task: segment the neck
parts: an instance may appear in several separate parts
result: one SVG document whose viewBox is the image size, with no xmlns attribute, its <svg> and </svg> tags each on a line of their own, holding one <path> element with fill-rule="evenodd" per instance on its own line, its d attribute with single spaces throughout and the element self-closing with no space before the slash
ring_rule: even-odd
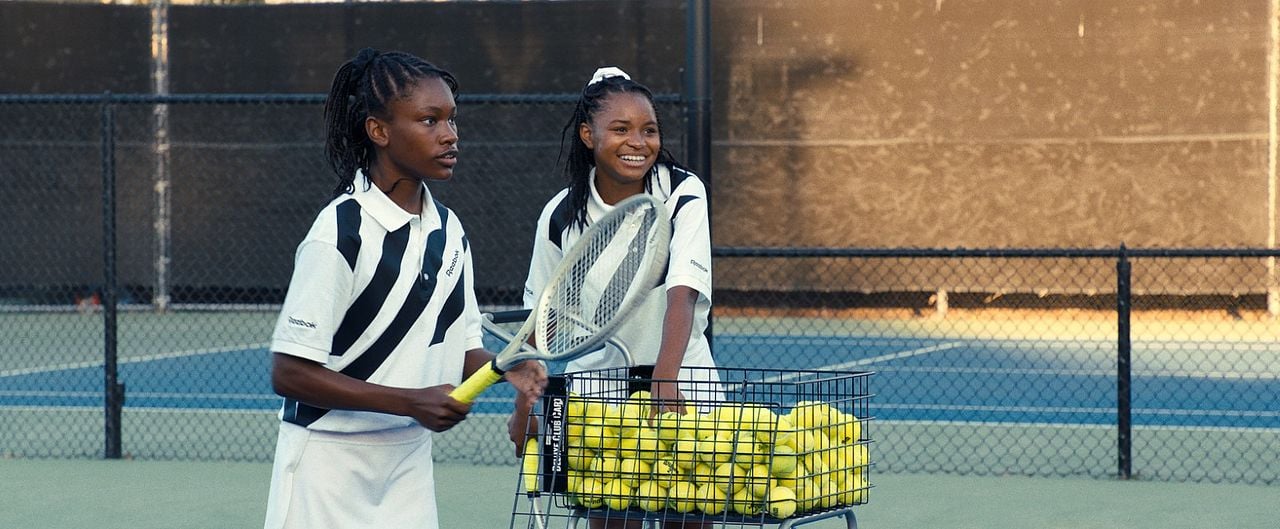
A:
<svg viewBox="0 0 1280 529">
<path fill-rule="evenodd" d="M 390 199 L 401 208 L 412 214 L 420 214 L 422 209 L 422 198 L 421 181 L 406 176 L 389 174 L 381 170 L 379 166 L 372 166 L 370 170 L 370 181 L 377 187 Z"/>
</svg>

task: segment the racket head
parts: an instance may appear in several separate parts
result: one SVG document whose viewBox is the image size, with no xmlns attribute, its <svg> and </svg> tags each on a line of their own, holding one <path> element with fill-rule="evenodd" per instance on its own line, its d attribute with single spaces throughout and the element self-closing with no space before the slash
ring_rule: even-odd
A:
<svg viewBox="0 0 1280 529">
<path fill-rule="evenodd" d="M 564 256 L 541 293 L 532 315 L 538 352 L 544 360 L 568 360 L 602 347 L 629 315 L 656 288 L 667 263 L 671 234 L 671 221 L 665 204 L 652 195 L 638 194 L 621 201 L 609 212 L 592 223 Z"/>
</svg>

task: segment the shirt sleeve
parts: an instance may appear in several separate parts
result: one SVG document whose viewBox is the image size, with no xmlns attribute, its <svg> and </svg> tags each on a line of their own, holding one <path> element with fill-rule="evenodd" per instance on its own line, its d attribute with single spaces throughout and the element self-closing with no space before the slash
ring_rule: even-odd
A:
<svg viewBox="0 0 1280 529">
<path fill-rule="evenodd" d="M 301 244 L 296 255 L 293 275 L 272 337 L 271 350 L 315 361 L 322 364 L 327 363 L 332 347 L 333 337 L 347 309 L 354 275 L 345 259 L 334 245 L 326 242 L 310 240 Z"/>
<path fill-rule="evenodd" d="M 675 204 L 671 205 L 674 217 L 668 270 L 666 280 L 666 289 L 678 286 L 686 286 L 702 294 L 707 300 L 711 299 L 712 287 L 711 252 L 707 201 L 704 196 L 692 195 L 683 195 L 675 197 Z"/>
<path fill-rule="evenodd" d="M 550 232 L 551 217 L 556 201 L 553 200 L 542 212 L 536 226 L 528 276 L 524 287 L 523 298 L 524 308 L 532 308 L 536 305 L 537 297 L 542 291 L 563 256 L 563 250 L 552 243 L 549 236 Z"/>
<path fill-rule="evenodd" d="M 465 320 L 465 344 L 466 350 L 470 350 L 484 347 L 481 320 L 481 315 L 474 287 L 474 273 L 475 269 L 472 263 L 472 254 L 469 249 L 465 254 L 464 267 L 468 272 L 464 274 L 465 304 L 463 312 Z"/>
</svg>

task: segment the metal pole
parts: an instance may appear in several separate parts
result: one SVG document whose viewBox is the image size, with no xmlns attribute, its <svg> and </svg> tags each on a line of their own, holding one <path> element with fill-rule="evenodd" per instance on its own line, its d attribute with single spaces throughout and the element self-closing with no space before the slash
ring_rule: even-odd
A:
<svg viewBox="0 0 1280 529">
<path fill-rule="evenodd" d="M 1120 478 L 1128 480 L 1131 476 L 1132 450 L 1131 411 L 1131 344 L 1130 327 L 1131 297 L 1131 264 L 1128 259 L 1126 247 L 1121 243 L 1117 264 L 1117 312 L 1118 318 L 1117 363 L 1117 385 L 1118 473 Z"/>
<path fill-rule="evenodd" d="M 711 112 L 710 36 L 711 30 L 709 0 L 687 0 L 687 31 L 685 81 L 686 119 L 686 160 L 690 169 L 701 176 L 710 190 L 711 184 Z"/>
<path fill-rule="evenodd" d="M 710 36 L 711 32 L 709 0 L 687 0 L 686 57 L 684 91 L 686 119 L 686 162 L 691 170 L 702 177 L 707 190 L 708 223 L 711 217 L 713 190 L 711 168 L 711 81 Z M 705 332 L 709 347 L 713 346 L 713 318 L 708 314 L 708 323 Z"/>
<path fill-rule="evenodd" d="M 104 457 L 118 460 L 122 455 L 121 411 L 123 402 L 122 386 L 118 384 L 117 361 L 116 228 L 114 137 L 115 120 L 113 103 L 110 92 L 104 92 L 101 110 L 101 153 L 103 196 L 103 267 L 104 271 L 102 301 L 104 324 L 104 412 L 105 416 L 104 439 Z"/>
<path fill-rule="evenodd" d="M 156 204 L 156 215 L 154 223 L 155 237 L 155 280 L 153 302 L 156 312 L 165 312 L 170 304 L 169 279 L 169 266 L 171 262 L 171 183 L 168 169 L 170 164 L 170 143 L 168 122 L 169 108 L 168 103 L 156 103 L 153 108 L 154 189 Z M 151 20 L 151 49 L 153 93 L 160 96 L 169 95 L 168 54 L 168 11 L 170 0 L 151 0 L 150 6 Z"/>
</svg>

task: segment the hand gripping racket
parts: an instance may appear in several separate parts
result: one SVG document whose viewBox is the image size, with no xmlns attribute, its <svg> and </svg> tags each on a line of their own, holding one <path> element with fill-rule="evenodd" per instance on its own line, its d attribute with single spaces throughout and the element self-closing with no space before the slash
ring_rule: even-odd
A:
<svg viewBox="0 0 1280 529">
<path fill-rule="evenodd" d="M 506 370 L 526 360 L 569 360 L 602 347 L 616 329 L 658 284 L 659 276 L 666 267 L 671 234 L 671 224 L 664 204 L 649 194 L 638 194 L 619 202 L 612 211 L 592 223 L 566 253 L 540 294 L 536 304 L 520 328 L 491 362 L 474 373 L 450 394 L 455 400 L 470 403 L 487 388 L 498 381 Z M 533 348 L 523 347 L 532 334 L 535 340 Z"/>
</svg>

